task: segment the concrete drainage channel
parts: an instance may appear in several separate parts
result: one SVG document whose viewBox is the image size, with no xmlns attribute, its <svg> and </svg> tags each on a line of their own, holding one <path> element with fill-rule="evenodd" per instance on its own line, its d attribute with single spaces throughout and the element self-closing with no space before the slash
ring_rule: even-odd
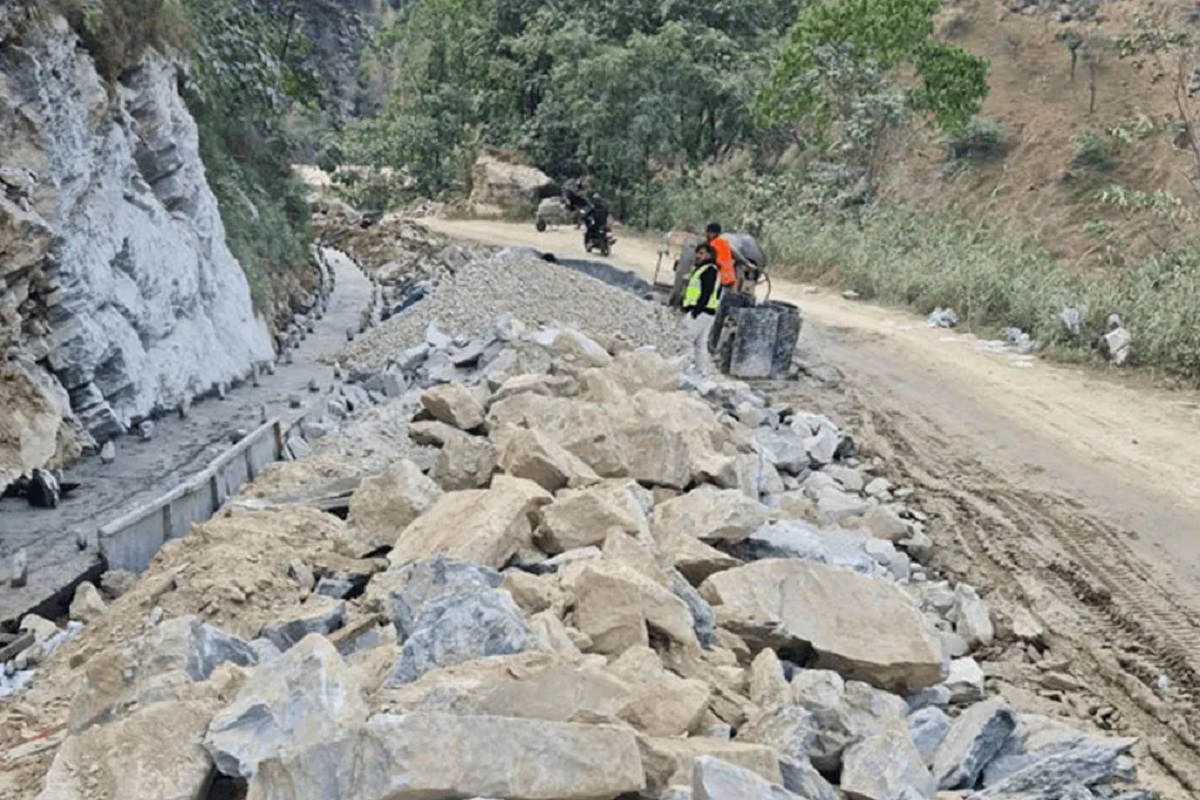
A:
<svg viewBox="0 0 1200 800">
<path fill-rule="evenodd" d="M 186 534 L 191 525 L 209 519 L 246 483 L 275 461 L 291 458 L 288 441 L 301 448 L 305 430 L 318 429 L 338 388 L 336 380 L 332 389 L 306 408 L 300 392 L 274 391 L 273 404 L 291 409 L 267 416 L 267 403 L 258 404 L 256 429 L 242 423 L 234 444 L 197 467 L 184 462 L 178 468 L 191 472 L 180 480 L 157 472 L 152 480 L 168 490 L 148 501 L 129 494 L 123 512 L 89 511 L 85 504 L 73 508 L 74 518 L 111 519 L 89 536 L 86 529 L 60 519 L 58 534 L 43 534 L 33 526 L 54 527 L 53 511 L 14 512 L 17 546 L 6 532 L 0 540 L 12 554 L 12 570 L 0 595 L 0 631 L 0 650 L 19 643 L 15 631 L 20 619 L 29 612 L 52 618 L 64 615 L 78 586 L 86 581 L 97 583 L 110 570 L 142 572 L 165 542 Z M 261 373 L 289 370 L 294 361 L 318 361 L 316 352 L 297 360 L 302 342 L 321 338 L 317 325 L 326 325 L 324 349 L 378 323 L 382 292 L 348 256 L 331 250 L 317 252 L 323 286 L 328 288 L 306 318 L 296 320 L 278 337 L 279 353 L 268 369 L 259 364 L 245 384 L 250 392 L 272 392 L 257 380 Z M 230 413 L 219 401 L 236 398 L 236 390 L 193 407 L 188 402 L 187 415 Z M 333 317 L 329 308 L 334 286 L 346 295 L 335 300 L 351 304 L 352 329 Z M 179 445 L 172 438 L 172 428 L 185 426 L 183 411 L 179 421 L 160 422 L 154 445 L 168 449 Z M 122 475 L 119 460 L 116 465 L 84 467 L 97 482 L 107 473 L 128 482 L 129 475 Z M 319 393 L 321 380 L 312 376 L 306 389 Z M 297 363 L 295 381 L 307 374 L 304 365 Z M 369 402 L 362 393 L 353 395 L 358 406 Z M 334 281 L 333 276 L 339 271 L 353 280 Z M 338 398 L 342 408 L 354 405 L 348 398 Z"/>
</svg>

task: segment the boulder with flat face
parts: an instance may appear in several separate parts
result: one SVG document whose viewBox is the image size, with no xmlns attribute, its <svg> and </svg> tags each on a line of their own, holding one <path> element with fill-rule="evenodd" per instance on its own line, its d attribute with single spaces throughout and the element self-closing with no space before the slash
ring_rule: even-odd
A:
<svg viewBox="0 0 1200 800">
<path fill-rule="evenodd" d="M 337 737 L 311 747 L 294 748 L 262 763 L 249 787 L 248 800 L 427 800 L 440 797 L 490 797 L 514 800 L 591 800 L 641 792 L 646 783 L 634 731 L 607 725 L 587 725 L 492 716 L 462 716 L 433 713 L 377 716 Z"/>
<path fill-rule="evenodd" d="M 701 593 L 717 610 L 718 621 L 733 620 L 748 633 L 796 647 L 811 647 L 815 655 L 814 667 L 835 670 L 848 679 L 860 680 L 890 691 L 909 692 L 939 683 L 945 676 L 940 646 L 928 622 L 904 592 L 887 580 L 864 576 L 843 569 L 797 560 L 764 560 L 714 574 L 701 586 Z"/>
<path fill-rule="evenodd" d="M 552 499 L 546 491 L 531 481 L 497 475 L 490 489 L 459 491 L 443 495 L 427 512 L 405 528 L 397 540 L 389 558 L 392 564 L 400 565 L 441 554 L 454 558 L 494 568 L 500 568 L 519 550 L 531 544 L 534 512 Z"/>
</svg>

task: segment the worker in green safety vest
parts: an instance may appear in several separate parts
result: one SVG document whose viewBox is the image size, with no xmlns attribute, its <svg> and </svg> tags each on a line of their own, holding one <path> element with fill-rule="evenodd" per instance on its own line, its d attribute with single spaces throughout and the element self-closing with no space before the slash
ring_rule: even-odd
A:
<svg viewBox="0 0 1200 800">
<path fill-rule="evenodd" d="M 715 250 L 709 243 L 701 243 L 695 250 L 694 266 L 684 289 L 682 307 L 686 317 L 685 345 L 692 350 L 694 370 L 701 375 L 708 374 L 710 367 L 708 341 L 719 302 L 719 284 Z"/>
</svg>

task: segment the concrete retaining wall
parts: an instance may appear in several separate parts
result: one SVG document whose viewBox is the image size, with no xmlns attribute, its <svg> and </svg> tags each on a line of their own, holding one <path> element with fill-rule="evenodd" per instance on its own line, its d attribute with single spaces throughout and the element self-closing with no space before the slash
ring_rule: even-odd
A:
<svg viewBox="0 0 1200 800">
<path fill-rule="evenodd" d="M 99 532 L 99 546 L 109 568 L 137 572 L 145 570 L 154 556 L 166 541 L 186 535 L 193 524 L 207 520 L 245 483 L 260 473 L 265 466 L 283 457 L 284 427 L 278 418 L 264 424 L 213 461 L 208 467 L 171 491 L 102 527 Z"/>
</svg>

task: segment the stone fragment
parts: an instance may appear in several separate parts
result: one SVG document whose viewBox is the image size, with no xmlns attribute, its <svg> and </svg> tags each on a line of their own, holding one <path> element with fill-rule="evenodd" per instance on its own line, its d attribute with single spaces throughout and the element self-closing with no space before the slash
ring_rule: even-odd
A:
<svg viewBox="0 0 1200 800">
<path fill-rule="evenodd" d="M 421 713 L 402 715 L 380 715 L 330 741 L 306 748 L 294 748 L 262 763 L 249 788 L 248 800 L 329 800 L 352 797 L 356 800 L 425 800 L 446 797 L 491 797 L 509 800 L 594 800 L 641 792 L 646 785 L 637 744 L 632 731 L 604 725 L 585 725 L 499 717 Z"/>
<path fill-rule="evenodd" d="M 135 703 L 149 703 L 173 682 L 207 682 L 220 665 L 226 663 L 246 667 L 257 664 L 257 653 L 247 643 L 191 616 L 184 616 L 165 621 L 130 642 L 99 654 L 86 662 L 82 687 L 72 698 L 69 723 L 70 731 L 80 731 L 97 722 L 106 722 L 118 716 Z"/>
<path fill-rule="evenodd" d="M 716 608 L 719 622 L 730 621 L 742 635 L 752 634 L 764 644 L 771 640 L 784 646 L 811 647 L 814 653 L 813 667 L 834 669 L 844 675 L 892 691 L 909 692 L 939 683 L 944 678 L 941 653 L 928 623 L 904 593 L 889 582 L 814 563 L 771 559 L 717 573 L 704 582 L 700 593 Z"/>
<path fill-rule="evenodd" d="M 420 400 L 423 407 L 439 421 L 463 431 L 471 431 L 482 427 L 484 423 L 484 408 L 469 388 L 459 383 L 450 383 L 426 389 L 422 394 Z"/>
<path fill-rule="evenodd" d="M 824 772 L 834 772 L 841 768 L 843 754 L 848 745 L 885 730 L 901 730 L 905 728 L 906 704 L 898 697 L 858 682 L 845 683 L 837 673 L 821 670 L 801 670 L 794 673 L 791 684 L 793 703 L 811 714 L 816 723 L 815 734 L 808 752 L 813 765 Z"/>
<path fill-rule="evenodd" d="M 537 532 L 537 544 L 547 553 L 555 554 L 601 544 L 613 533 L 623 533 L 636 538 L 649 536 L 647 513 L 653 502 L 651 494 L 634 482 L 627 480 L 609 480 L 585 489 L 565 491 L 541 512 L 541 519 Z"/>
<path fill-rule="evenodd" d="M 430 474 L 445 492 L 487 488 L 490 483 L 496 466 L 497 454 L 494 445 L 487 438 L 458 433 L 446 441 L 437 455 L 436 461 Z"/>
<path fill-rule="evenodd" d="M 781 761 L 796 764 L 808 764 L 818 735 L 818 723 L 813 713 L 797 705 L 782 705 L 769 708 L 754 717 L 738 731 L 737 741 L 755 743 L 772 747 L 778 752 Z"/>
<path fill-rule="evenodd" d="M 655 534 L 664 563 L 678 570 L 694 585 L 699 586 L 711 575 L 740 565 L 740 560 L 711 546 L 688 534 L 667 532 Z"/>
<path fill-rule="evenodd" d="M 586 463 L 549 438 L 535 430 L 519 429 L 508 435 L 498 462 L 500 469 L 512 476 L 533 481 L 549 492 L 556 492 L 565 487 L 578 488 L 597 483 L 601 480 Z"/>
<path fill-rule="evenodd" d="M 69 735 L 60 745 L 45 779 L 39 800 L 81 800 L 85 798 L 103 798 L 107 800 L 193 800 L 205 796 L 212 771 L 211 761 L 202 744 L 206 728 L 216 708 L 215 700 L 208 698 L 197 700 L 160 702 L 140 707 L 128 716 Z"/>
<path fill-rule="evenodd" d="M 444 493 L 434 481 L 422 473 L 418 466 L 407 459 L 395 463 L 383 474 L 365 479 L 350 498 L 347 520 L 359 543 L 362 554 L 393 544 L 404 529 L 421 515 L 432 508 Z"/>
<path fill-rule="evenodd" d="M 33 633 L 35 645 L 47 641 L 59 633 L 58 627 L 52 622 L 35 614 L 26 614 L 19 623 L 19 631 Z"/>
<path fill-rule="evenodd" d="M 973 658 L 967 657 L 951 660 L 950 665 L 950 671 L 945 683 L 950 692 L 951 703 L 968 704 L 981 701 L 986 697 L 985 684 L 985 674 L 982 668 Z"/>
<path fill-rule="evenodd" d="M 14 588 L 20 588 L 27 585 L 29 568 L 28 565 L 28 552 L 26 548 L 21 548 L 13 555 L 10 579 L 10 585 Z"/>
<path fill-rule="evenodd" d="M 114 442 L 110 440 L 104 443 L 100 450 L 99 454 L 102 464 L 108 465 L 113 463 L 116 459 L 116 448 Z"/>
<path fill-rule="evenodd" d="M 956 616 L 955 631 L 973 648 L 990 645 L 994 640 L 994 629 L 987 606 L 980 598 L 974 588 L 960 583 L 955 590 L 955 600 Z"/>
<path fill-rule="evenodd" d="M 1108 781 L 1121 774 L 1123 754 L 1120 750 L 1104 744 L 1094 743 L 1045 755 L 1023 769 L 993 784 L 972 796 L 972 800 L 1005 800 L 1017 796 L 1024 800 L 1056 800 L 1070 787 L 1079 785 L 1090 786 Z"/>
<path fill-rule="evenodd" d="M 697 729 L 709 705 L 710 689 L 703 681 L 682 678 L 665 670 L 657 655 L 647 647 L 638 646 L 627 650 L 611 664 L 611 671 L 633 689 L 630 699 L 620 712 L 620 718 L 647 735 L 658 737 L 682 736 Z"/>
<path fill-rule="evenodd" d="M 592 640 L 591 651 L 608 654 L 619 654 L 631 647 L 649 645 L 649 627 L 675 642 L 698 646 L 691 615 L 686 604 L 666 588 L 657 584 L 631 568 L 622 565 L 604 562 L 587 562 L 574 581 L 575 613 L 575 626 Z"/>
<path fill-rule="evenodd" d="M 908 718 L 908 728 L 913 741 L 926 764 L 932 765 L 937 751 L 946 737 L 950 729 L 950 721 L 946 714 L 939 708 L 935 706 L 929 706 L 910 714 Z"/>
<path fill-rule="evenodd" d="M 774 430 L 767 428 L 760 428 L 755 431 L 754 436 L 757 446 L 769 461 L 779 469 L 796 476 L 809 467 L 810 459 L 805 447 L 805 439 L 789 429 Z"/>
<path fill-rule="evenodd" d="M 533 482 L 501 475 L 496 477 L 490 489 L 453 492 L 442 496 L 430 510 L 407 526 L 397 540 L 389 558 L 392 564 L 399 565 L 440 554 L 453 558 L 495 568 L 504 566 L 514 554 L 531 544 L 533 529 L 533 516 L 537 509 L 551 500 L 551 496 Z"/>
<path fill-rule="evenodd" d="M 903 541 L 909 537 L 910 533 L 908 526 L 895 510 L 887 506 L 877 506 L 867 511 L 862 520 L 861 527 L 870 533 L 873 537 L 896 543 Z"/>
<path fill-rule="evenodd" d="M 769 783 L 779 785 L 782 781 L 777 754 L 769 747 L 698 736 L 683 738 L 655 738 L 642 736 L 638 740 L 646 778 L 646 796 L 658 797 L 670 786 L 688 785 L 691 781 L 696 759 L 710 756 L 755 774 Z"/>
<path fill-rule="evenodd" d="M 984 768 L 1000 751 L 1016 728 L 1016 714 L 1000 700 L 992 700 L 970 707 L 955 720 L 934 758 L 933 775 L 940 789 L 973 788 Z"/>
<path fill-rule="evenodd" d="M 290 610 L 288 614 L 280 619 L 263 627 L 260 636 L 269 640 L 282 652 L 286 652 L 289 648 L 310 634 L 327 635 L 345 625 L 346 613 L 346 602 L 313 594 L 305 603 Z"/>
<path fill-rule="evenodd" d="M 934 780 L 906 729 L 892 729 L 875 733 L 848 747 L 844 755 L 840 787 L 845 796 L 851 800 L 892 800 L 898 798 L 932 798 L 935 792 Z"/>
<path fill-rule="evenodd" d="M 90 582 L 84 581 L 77 587 L 69 609 L 70 618 L 81 622 L 88 623 L 93 621 L 102 615 L 106 610 L 106 606 L 97 588 Z"/>
<path fill-rule="evenodd" d="M 389 682 L 393 685 L 411 682 L 429 670 L 486 657 L 515 654 L 536 648 L 539 644 L 511 596 L 503 590 L 457 592 L 429 601 L 422 606 L 413 623 L 412 633 L 405 640 Z"/>
<path fill-rule="evenodd" d="M 751 702 L 763 709 L 777 708 L 790 702 L 791 690 L 780 661 L 775 651 L 768 648 L 762 650 L 751 663 L 749 674 L 749 689 Z"/>
<path fill-rule="evenodd" d="M 798 797 L 777 784 L 773 784 L 752 771 L 709 756 L 700 756 L 695 759 L 692 786 L 692 800 L 807 800 Z"/>
<path fill-rule="evenodd" d="M 403 641 L 417 630 L 417 618 L 428 603 L 454 594 L 486 592 L 501 586 L 502 576 L 493 569 L 439 555 L 390 569 L 373 580 L 369 590 L 369 597 L 378 599 L 373 608 L 383 611 L 391 618 L 399 640 Z"/>
<path fill-rule="evenodd" d="M 717 642 L 715 612 L 694 587 L 677 571 L 672 570 L 668 574 L 668 585 L 673 594 L 685 603 L 693 619 L 693 631 L 702 647 L 713 647 Z M 629 537 L 622 537 L 632 541 Z"/>
<path fill-rule="evenodd" d="M 769 517 L 769 509 L 738 490 L 724 490 L 709 486 L 703 486 L 684 495 L 661 504 L 654 511 L 653 526 L 656 536 L 666 538 L 685 534 L 705 541 L 740 541 L 762 526 Z"/>
<path fill-rule="evenodd" d="M 216 715 L 208 729 L 205 744 L 219 771 L 228 776 L 248 779 L 253 777 L 260 762 L 292 747 L 308 747 L 336 737 L 345 730 L 367 720 L 368 709 L 361 691 L 336 649 L 326 638 L 315 634 L 307 637 L 274 661 L 259 667 L 245 684 L 234 702 Z"/>
</svg>

